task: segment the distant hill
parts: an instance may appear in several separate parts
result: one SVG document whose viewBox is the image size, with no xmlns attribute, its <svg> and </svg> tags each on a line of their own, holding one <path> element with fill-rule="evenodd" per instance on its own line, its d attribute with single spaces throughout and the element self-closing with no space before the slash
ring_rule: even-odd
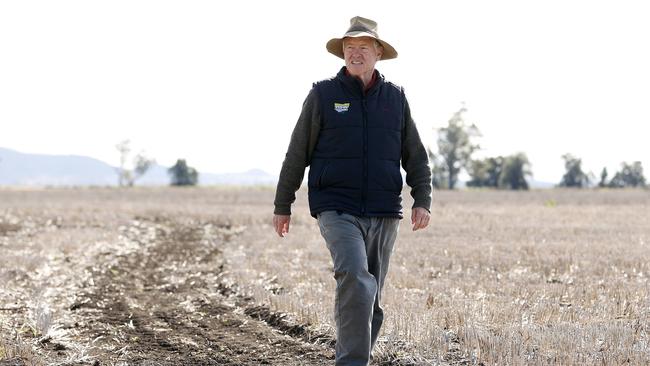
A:
<svg viewBox="0 0 650 366">
<path fill-rule="evenodd" d="M 535 189 L 549 189 L 553 188 L 558 184 L 549 182 L 534 180 L 534 179 L 528 181 L 530 188 Z"/>
<path fill-rule="evenodd" d="M 117 183 L 115 168 L 99 160 L 83 156 L 69 155 L 59 155 L 27 154 L 4 148 L 0 148 L 0 185 L 113 185 Z"/>
<path fill-rule="evenodd" d="M 0 147 L 0 185 L 23 186 L 113 186 L 117 185 L 117 168 L 97 159 L 84 156 L 72 155 L 53 155 L 24 153 Z M 224 174 L 199 173 L 199 185 L 215 185 L 219 184 L 238 185 L 275 184 L 278 178 L 259 169 L 255 169 L 244 172 Z M 169 185 L 170 179 L 166 167 L 156 164 L 144 175 L 136 181 L 136 185 Z"/>
<path fill-rule="evenodd" d="M 84 156 L 72 155 L 52 155 L 23 153 L 0 147 L 0 186 L 117 186 L 117 168 L 97 159 Z M 237 173 L 217 174 L 200 172 L 199 179 L 199 185 L 276 185 L 278 177 L 257 169 L 253 169 L 248 171 Z M 137 180 L 135 185 L 168 185 L 170 180 L 166 166 L 154 164 L 145 175 Z M 528 182 L 532 188 L 552 188 L 555 184 L 533 180 Z M 458 188 L 464 187 L 464 182 L 459 182 Z M 307 184 L 305 179 L 302 184 Z"/>
</svg>

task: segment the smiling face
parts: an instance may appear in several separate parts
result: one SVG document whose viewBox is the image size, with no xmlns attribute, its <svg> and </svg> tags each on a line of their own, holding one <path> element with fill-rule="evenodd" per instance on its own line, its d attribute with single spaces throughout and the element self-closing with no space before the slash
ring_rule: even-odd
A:
<svg viewBox="0 0 650 366">
<path fill-rule="evenodd" d="M 381 57 L 383 49 L 374 38 L 368 37 L 350 37 L 343 39 L 343 51 L 346 67 L 350 74 L 363 80 L 365 85 L 366 80 L 370 80 L 376 63 Z"/>
</svg>

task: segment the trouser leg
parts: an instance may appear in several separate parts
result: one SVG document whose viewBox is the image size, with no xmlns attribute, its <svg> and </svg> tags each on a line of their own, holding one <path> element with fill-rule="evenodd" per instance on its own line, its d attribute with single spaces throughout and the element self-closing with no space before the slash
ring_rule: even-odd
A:
<svg viewBox="0 0 650 366">
<path fill-rule="evenodd" d="M 336 365 L 367 365 L 383 321 L 383 311 L 381 307 L 381 293 L 400 220 L 392 218 L 359 218 L 349 215 L 329 211 L 320 214 L 318 219 L 320 228 L 332 256 L 337 287 L 335 301 L 335 317 L 337 330 Z"/>
<path fill-rule="evenodd" d="M 376 280 L 378 290 L 377 290 L 373 308 L 373 313 L 371 325 L 371 352 L 374 347 L 380 331 L 384 317 L 383 310 L 381 303 L 382 292 L 389 265 L 390 256 L 391 256 L 398 231 L 399 223 L 399 219 L 395 218 L 372 218 L 370 221 L 370 227 L 365 241 L 367 248 L 368 271 L 373 275 Z"/>
<path fill-rule="evenodd" d="M 320 214 L 318 220 L 320 229 L 332 257 L 334 268 L 334 276 L 337 283 L 335 299 L 335 319 L 337 331 L 336 354 L 336 366 L 364 366 L 368 364 L 371 350 L 371 326 L 374 304 L 377 291 L 377 283 L 373 275 L 368 272 L 368 264 L 363 230 L 355 216 L 328 211 Z"/>
</svg>

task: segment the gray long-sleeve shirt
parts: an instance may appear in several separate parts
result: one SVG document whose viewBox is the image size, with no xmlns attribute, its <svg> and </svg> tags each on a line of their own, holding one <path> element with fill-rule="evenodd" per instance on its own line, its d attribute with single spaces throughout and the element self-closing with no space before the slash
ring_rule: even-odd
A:
<svg viewBox="0 0 650 366">
<path fill-rule="evenodd" d="M 291 204 L 296 200 L 295 193 L 300 187 L 304 176 L 305 168 L 310 165 L 312 154 L 316 146 L 321 126 L 321 113 L 317 91 L 313 87 L 304 102 L 300 116 L 293 131 L 287 152 L 281 170 L 274 202 L 275 207 L 274 213 L 280 215 L 291 215 Z M 411 115 L 408 101 L 405 102 L 401 160 L 403 168 L 406 172 L 406 182 L 411 188 L 411 194 L 414 199 L 414 207 L 422 207 L 430 211 L 432 186 L 428 156 Z"/>
</svg>

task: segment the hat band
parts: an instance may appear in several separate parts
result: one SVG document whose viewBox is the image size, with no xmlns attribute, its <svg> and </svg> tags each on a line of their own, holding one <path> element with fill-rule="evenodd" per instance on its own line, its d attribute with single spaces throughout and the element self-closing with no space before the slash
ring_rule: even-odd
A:
<svg viewBox="0 0 650 366">
<path fill-rule="evenodd" d="M 351 27 L 348 31 L 347 33 L 354 32 L 363 32 L 368 33 L 372 35 L 376 38 L 378 38 L 378 36 L 376 32 L 370 29 L 362 27 Z"/>
</svg>

